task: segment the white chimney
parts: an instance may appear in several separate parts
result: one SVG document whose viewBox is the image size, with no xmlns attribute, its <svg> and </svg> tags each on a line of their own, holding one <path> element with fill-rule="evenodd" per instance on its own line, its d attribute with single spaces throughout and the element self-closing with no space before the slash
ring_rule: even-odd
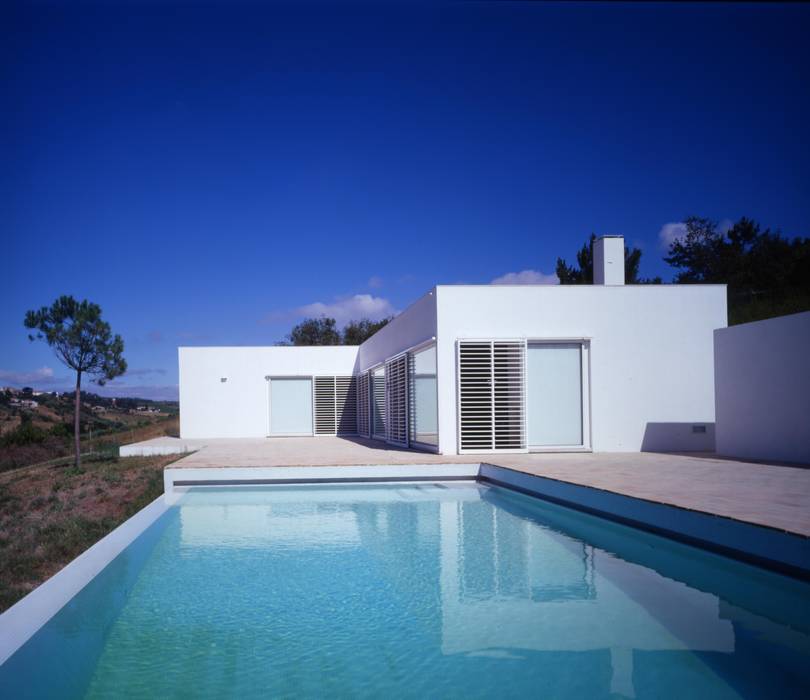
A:
<svg viewBox="0 0 810 700">
<path fill-rule="evenodd" d="M 620 235 L 607 235 L 596 238 L 593 244 L 593 283 L 599 285 L 624 285 L 625 281 L 624 259 L 624 238 Z"/>
</svg>

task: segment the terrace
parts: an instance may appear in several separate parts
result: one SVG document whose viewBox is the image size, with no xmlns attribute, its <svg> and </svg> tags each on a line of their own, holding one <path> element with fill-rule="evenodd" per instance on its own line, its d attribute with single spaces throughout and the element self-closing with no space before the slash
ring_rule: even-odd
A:
<svg viewBox="0 0 810 700">
<path fill-rule="evenodd" d="M 654 529 L 662 514 L 654 514 L 652 522 L 637 521 L 632 517 L 633 508 L 643 504 L 676 507 L 676 516 L 685 513 L 711 515 L 714 525 L 723 524 L 717 518 L 788 534 L 800 540 L 806 557 L 810 533 L 810 469 L 777 463 L 745 462 L 722 458 L 710 453 L 604 453 L 441 455 L 397 447 L 378 440 L 333 437 L 183 440 L 178 438 L 160 438 L 122 447 L 122 454 L 146 454 L 193 451 L 168 467 L 167 487 L 171 489 L 171 480 L 230 480 L 255 481 L 279 479 L 279 468 L 377 467 L 384 476 L 385 470 L 416 465 L 435 466 L 435 474 L 441 475 L 440 465 L 485 465 L 539 478 L 548 490 L 544 496 L 609 515 L 604 498 L 617 497 L 616 516 Z M 670 523 L 668 534 L 678 534 L 678 528 Z M 551 492 L 563 488 L 565 493 Z"/>
</svg>

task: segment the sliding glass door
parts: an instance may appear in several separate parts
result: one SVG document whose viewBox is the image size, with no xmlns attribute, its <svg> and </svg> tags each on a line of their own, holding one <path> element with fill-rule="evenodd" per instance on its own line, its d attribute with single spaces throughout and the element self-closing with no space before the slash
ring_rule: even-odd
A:
<svg viewBox="0 0 810 700">
<path fill-rule="evenodd" d="M 312 378 L 290 377 L 270 378 L 270 436 L 313 435 Z"/>
<path fill-rule="evenodd" d="M 529 343 L 527 349 L 527 441 L 529 448 L 558 447 L 584 447 L 583 386 L 583 343 Z"/>
<path fill-rule="evenodd" d="M 432 345 L 424 349 L 413 352 L 409 358 L 409 438 L 410 442 L 434 447 L 438 446 L 437 376 L 436 363 L 436 346 Z"/>
</svg>

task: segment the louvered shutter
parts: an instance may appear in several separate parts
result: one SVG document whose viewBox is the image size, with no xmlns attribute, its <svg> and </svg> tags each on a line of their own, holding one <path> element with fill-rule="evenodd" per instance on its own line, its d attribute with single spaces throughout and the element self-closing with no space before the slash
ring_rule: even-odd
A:
<svg viewBox="0 0 810 700">
<path fill-rule="evenodd" d="M 352 376 L 336 376 L 335 382 L 336 430 L 337 434 L 357 434 L 357 385 L 356 378 Z"/>
<path fill-rule="evenodd" d="M 357 408 L 356 412 L 357 420 L 357 433 L 362 436 L 369 437 L 369 384 L 368 373 L 363 373 L 356 378 L 356 402 Z"/>
<path fill-rule="evenodd" d="M 372 384 L 371 395 L 373 403 L 372 424 L 372 437 L 380 439 L 385 439 L 386 435 L 386 396 L 385 377 L 374 377 L 373 373 L 370 373 L 370 380 Z"/>
<path fill-rule="evenodd" d="M 417 438 L 415 430 L 416 426 L 416 416 L 415 409 L 416 405 L 415 384 L 413 377 L 414 375 L 414 358 L 412 353 L 408 353 L 407 359 L 408 377 L 408 398 L 407 402 L 408 408 L 408 433 L 409 443 L 413 443 Z"/>
<path fill-rule="evenodd" d="M 499 450 L 520 450 L 525 447 L 524 430 L 524 386 L 525 344 L 521 342 L 497 342 L 493 342 L 494 369 L 494 449 Z"/>
<path fill-rule="evenodd" d="M 524 426 L 524 382 L 525 344 L 521 341 L 458 341 L 459 451 L 464 452 L 501 451 L 519 451 L 525 449 Z"/>
<path fill-rule="evenodd" d="M 315 377 L 314 382 L 315 435 L 335 435 L 336 431 L 335 388 L 335 378 L 331 376 L 327 377 Z"/>
<path fill-rule="evenodd" d="M 385 371 L 387 408 L 386 417 L 386 435 L 388 442 L 400 445 L 407 446 L 408 442 L 407 429 L 407 355 L 402 355 L 386 362 Z"/>
</svg>

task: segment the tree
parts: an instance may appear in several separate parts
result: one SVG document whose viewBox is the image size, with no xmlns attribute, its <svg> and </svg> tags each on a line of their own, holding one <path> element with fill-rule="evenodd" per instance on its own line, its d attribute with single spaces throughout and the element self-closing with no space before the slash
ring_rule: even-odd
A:
<svg viewBox="0 0 810 700">
<path fill-rule="evenodd" d="M 592 233 L 590 239 L 577 253 L 577 262 L 579 267 L 569 266 L 565 260 L 561 258 L 557 259 L 556 274 L 561 284 L 593 284 L 593 246 L 596 236 Z M 657 277 L 650 279 L 638 277 L 642 251 L 637 248 L 629 249 L 626 245 L 624 249 L 625 265 L 625 284 L 661 284 L 661 278 Z"/>
<path fill-rule="evenodd" d="M 336 345 L 341 344 L 341 336 L 336 327 L 336 322 L 335 318 L 322 317 L 306 319 L 295 326 L 286 338 L 285 344 L 297 346 L 313 346 Z"/>
<path fill-rule="evenodd" d="M 110 325 L 101 319 L 101 307 L 86 300 L 78 302 L 71 296 L 61 296 L 51 306 L 26 312 L 24 323 L 26 328 L 37 331 L 29 336 L 30 340 L 45 340 L 62 363 L 76 372 L 74 416 L 75 462 L 77 467 L 81 467 L 80 436 L 81 381 L 85 374 L 98 384 L 103 385 L 109 380 L 121 375 L 127 370 L 127 364 L 123 357 L 124 343 L 119 335 L 112 336 Z"/>
<path fill-rule="evenodd" d="M 674 280 L 679 283 L 728 284 L 729 321 L 733 324 L 810 309 L 810 239 L 797 237 L 790 240 L 769 229 L 762 230 L 756 221 L 743 217 L 726 232 L 719 230 L 717 223 L 707 218 L 691 216 L 685 220 L 686 234 L 671 244 L 665 261 L 680 270 Z"/>
<path fill-rule="evenodd" d="M 387 324 L 392 319 L 388 318 L 377 321 L 372 321 L 366 318 L 356 321 L 351 321 L 344 327 L 342 332 L 337 330 L 335 319 L 326 317 L 306 319 L 297 324 L 279 345 L 310 346 L 335 345 L 359 345 Z"/>
<path fill-rule="evenodd" d="M 385 318 L 378 321 L 372 321 L 366 318 L 358 321 L 351 321 L 344 327 L 342 340 L 344 345 L 359 345 L 376 333 L 379 330 L 389 323 L 390 318 Z"/>
</svg>

